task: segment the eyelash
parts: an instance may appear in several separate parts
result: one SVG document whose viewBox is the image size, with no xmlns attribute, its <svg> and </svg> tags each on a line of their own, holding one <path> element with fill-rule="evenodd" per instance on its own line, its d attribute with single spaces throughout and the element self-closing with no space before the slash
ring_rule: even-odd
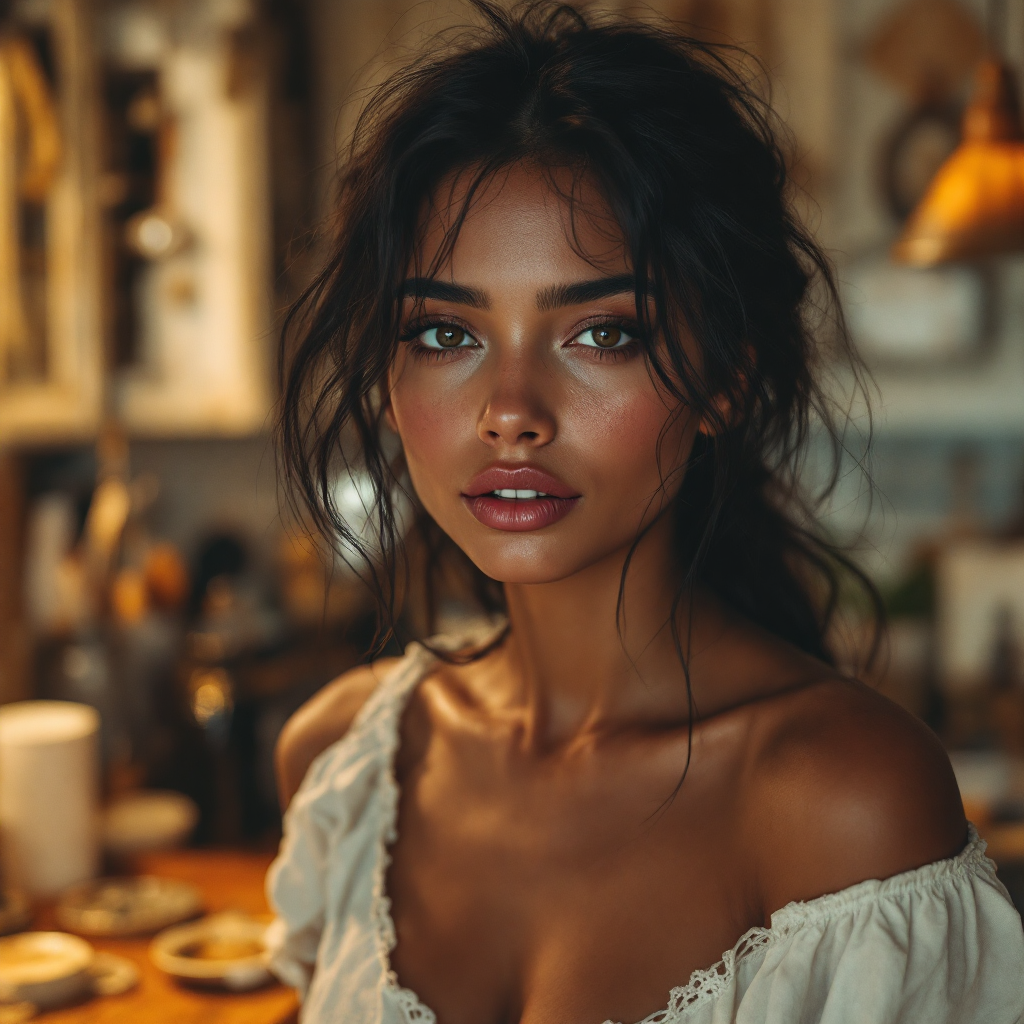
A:
<svg viewBox="0 0 1024 1024">
<path fill-rule="evenodd" d="M 586 350 L 587 356 L 603 360 L 630 359 L 639 354 L 643 346 L 643 334 L 639 325 L 631 321 L 612 318 L 599 318 L 591 322 L 578 326 L 574 332 L 573 339 L 586 332 L 601 328 L 615 328 L 630 336 L 632 340 L 624 346 L 617 348 L 602 348 L 598 346 L 575 346 Z"/>
<path fill-rule="evenodd" d="M 417 342 L 418 336 L 429 330 L 456 326 L 475 340 L 475 336 L 466 324 L 460 322 L 453 317 L 443 319 L 427 319 L 410 322 L 399 337 L 399 341 L 411 343 L 414 357 L 426 361 L 438 361 L 452 357 L 457 353 L 465 352 L 468 348 L 462 347 L 455 347 L 448 349 L 436 349 L 430 348 Z"/>
<path fill-rule="evenodd" d="M 634 357 L 641 350 L 642 336 L 640 327 L 634 322 L 610 318 L 599 318 L 591 322 L 580 325 L 575 329 L 571 341 L 587 331 L 605 327 L 616 328 L 631 336 L 633 340 L 620 348 L 601 348 L 597 346 L 574 346 L 586 350 L 588 357 L 615 361 Z M 448 349 L 436 349 L 417 343 L 417 338 L 427 330 L 456 326 L 476 341 L 476 337 L 467 325 L 454 318 L 428 319 L 409 322 L 399 337 L 400 342 L 412 343 L 414 358 L 436 362 L 466 351 L 468 347 L 455 347 Z"/>
</svg>

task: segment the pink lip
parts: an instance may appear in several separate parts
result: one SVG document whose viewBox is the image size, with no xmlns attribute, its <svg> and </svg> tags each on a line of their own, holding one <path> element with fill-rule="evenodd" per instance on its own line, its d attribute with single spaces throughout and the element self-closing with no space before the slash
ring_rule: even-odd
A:
<svg viewBox="0 0 1024 1024">
<path fill-rule="evenodd" d="M 482 524 L 493 529 L 515 532 L 524 532 L 543 528 L 560 520 L 576 506 L 580 496 L 564 483 L 543 470 L 530 466 L 507 467 L 493 466 L 472 478 L 462 495 L 470 511 Z M 543 491 L 545 497 L 534 499 L 510 499 L 494 497 L 491 492 L 507 489 Z"/>
<path fill-rule="evenodd" d="M 535 490 L 560 499 L 574 499 L 580 496 L 576 491 L 544 470 L 528 465 L 509 467 L 494 465 L 475 476 L 464 489 L 463 496 L 469 498 L 485 495 L 497 490 L 506 489 Z"/>
</svg>

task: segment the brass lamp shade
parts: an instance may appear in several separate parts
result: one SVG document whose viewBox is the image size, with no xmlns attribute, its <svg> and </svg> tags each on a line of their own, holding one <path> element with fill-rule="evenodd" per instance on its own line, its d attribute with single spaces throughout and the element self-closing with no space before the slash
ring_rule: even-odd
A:
<svg viewBox="0 0 1024 1024">
<path fill-rule="evenodd" d="M 979 67 L 974 97 L 964 116 L 962 142 L 937 172 L 921 202 L 913 212 L 892 251 L 894 260 L 921 267 L 1024 249 L 1024 135 L 1011 73 L 1004 64 L 988 58 Z"/>
</svg>

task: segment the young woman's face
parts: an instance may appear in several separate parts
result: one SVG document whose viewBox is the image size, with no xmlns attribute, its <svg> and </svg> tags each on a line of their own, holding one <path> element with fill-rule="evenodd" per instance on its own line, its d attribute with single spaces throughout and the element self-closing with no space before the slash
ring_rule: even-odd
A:
<svg viewBox="0 0 1024 1024">
<path fill-rule="evenodd" d="M 389 419 L 401 438 L 411 479 L 428 513 L 486 575 L 507 583 L 543 583 L 562 579 L 630 547 L 641 528 L 657 517 L 678 490 L 697 424 L 651 377 L 639 343 L 632 275 L 619 228 L 594 190 L 585 191 L 572 225 L 568 207 L 543 171 L 519 165 L 490 182 L 474 200 L 450 257 L 428 283 L 409 275 L 403 312 L 403 337 L 391 374 Z M 428 216 L 419 266 L 430 266 L 442 243 L 450 212 L 447 207 Z M 456 211 L 461 199 L 458 181 L 450 194 Z"/>
</svg>

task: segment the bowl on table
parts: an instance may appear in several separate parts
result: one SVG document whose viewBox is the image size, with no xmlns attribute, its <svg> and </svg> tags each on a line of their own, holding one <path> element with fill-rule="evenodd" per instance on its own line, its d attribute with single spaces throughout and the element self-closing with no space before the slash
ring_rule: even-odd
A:
<svg viewBox="0 0 1024 1024">
<path fill-rule="evenodd" d="M 0 939 L 0 1001 L 7 1003 L 30 1003 L 41 1009 L 49 1009 L 68 1004 L 92 994 L 92 978 L 90 969 L 94 956 L 93 946 L 79 937 L 59 932 L 27 932 Z"/>
<path fill-rule="evenodd" d="M 97 952 L 83 939 L 65 932 L 24 932 L 0 940 L 0 1023 L 11 1024 L 16 1020 L 28 1020 L 38 1011 L 54 1009 L 95 996 L 119 995 L 135 987 L 139 979 L 138 968 L 130 960 L 105 952 Z"/>
<path fill-rule="evenodd" d="M 151 959 L 158 968 L 185 984 L 236 991 L 247 991 L 267 984 L 272 978 L 268 965 L 266 938 L 268 923 L 239 912 L 229 911 L 209 916 L 199 921 L 167 929 L 155 937 L 150 948 Z"/>
<path fill-rule="evenodd" d="M 148 876 L 103 878 L 83 883 L 65 892 L 56 907 L 58 924 L 70 931 L 90 937 L 122 937 L 151 934 L 196 917 L 203 911 L 203 897 L 195 886 L 177 880 Z"/>
</svg>

